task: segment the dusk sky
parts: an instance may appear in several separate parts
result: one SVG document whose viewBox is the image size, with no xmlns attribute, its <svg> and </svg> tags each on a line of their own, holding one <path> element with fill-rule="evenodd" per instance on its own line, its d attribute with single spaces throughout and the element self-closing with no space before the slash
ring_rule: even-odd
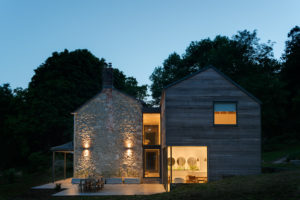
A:
<svg viewBox="0 0 300 200">
<path fill-rule="evenodd" d="M 253 0 L 249 1 L 227 0 L 200 0 L 196 1 L 188 0 L 174 1 L 160 0 L 122 0 L 118 1 L 114 0 L 100 1 L 51 0 L 47 1 L 41 0 L 0 0 L 0 84 L 10 83 L 12 88 L 21 87 L 26 88 L 37 67 L 41 64 L 55 51 L 82 49 L 89 49 L 97 58 L 104 58 L 122 71 L 128 76 L 134 76 L 140 84 L 151 84 L 149 78 L 155 67 L 160 66 L 170 53 L 175 52 L 182 54 L 191 41 L 197 41 L 208 37 L 212 39 L 217 35 L 231 36 L 241 30 L 247 29 L 251 31 L 256 29 L 262 42 L 273 41 L 275 57 L 279 59 L 284 49 L 288 31 L 300 22 L 300 0 Z"/>
</svg>

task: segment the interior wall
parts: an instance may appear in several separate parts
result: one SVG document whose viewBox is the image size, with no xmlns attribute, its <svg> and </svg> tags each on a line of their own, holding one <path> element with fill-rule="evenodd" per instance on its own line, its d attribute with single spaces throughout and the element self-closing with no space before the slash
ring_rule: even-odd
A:
<svg viewBox="0 0 300 200">
<path fill-rule="evenodd" d="M 168 179 L 170 183 L 171 179 L 172 176 L 172 183 L 188 183 L 190 179 L 189 180 L 189 176 L 207 178 L 207 147 L 205 146 L 198 147 L 192 146 L 171 146 L 173 147 L 168 147 Z M 172 167 L 170 166 L 171 162 L 171 157 L 174 158 Z"/>
</svg>

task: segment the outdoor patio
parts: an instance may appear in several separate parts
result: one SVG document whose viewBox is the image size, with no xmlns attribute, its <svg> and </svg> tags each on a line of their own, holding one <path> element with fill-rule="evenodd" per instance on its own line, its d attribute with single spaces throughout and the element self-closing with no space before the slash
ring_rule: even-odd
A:
<svg viewBox="0 0 300 200">
<path fill-rule="evenodd" d="M 103 189 L 101 191 L 97 192 L 81 193 L 78 189 L 78 185 L 76 184 L 71 184 L 71 178 L 63 180 L 57 181 L 54 183 L 50 183 L 43 185 L 34 187 L 31 189 L 54 189 L 54 188 L 57 183 L 61 183 L 61 188 L 64 189 L 64 190 L 54 194 L 53 196 L 97 196 L 118 195 L 148 195 L 165 192 L 165 190 L 162 184 L 105 184 Z"/>
</svg>

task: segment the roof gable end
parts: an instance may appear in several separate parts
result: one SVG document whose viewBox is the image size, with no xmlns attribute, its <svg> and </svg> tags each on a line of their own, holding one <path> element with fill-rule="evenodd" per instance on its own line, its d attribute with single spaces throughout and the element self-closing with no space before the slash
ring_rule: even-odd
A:
<svg viewBox="0 0 300 200">
<path fill-rule="evenodd" d="M 233 85 L 239 89 L 244 93 L 251 98 L 256 102 L 259 104 L 262 104 L 262 102 L 249 92 L 241 86 L 235 82 L 222 72 L 213 66 L 211 65 L 206 67 L 196 72 L 186 76 L 181 79 L 178 80 L 164 87 L 163 90 L 168 90 L 166 89 L 170 88 L 175 85 L 179 84 L 184 81 L 193 77 L 209 69 L 212 69 L 220 75 L 226 80 L 233 84 Z"/>
<path fill-rule="evenodd" d="M 113 87 L 114 88 L 104 88 L 98 93 L 94 96 L 88 100 L 80 106 L 73 112 L 71 113 L 74 114 L 80 111 L 81 109 L 82 108 L 87 105 L 100 95 L 102 94 L 103 89 L 110 89 L 118 92 L 136 101 L 142 105 L 145 103 L 141 100 L 139 100 L 132 96 L 124 92 Z"/>
</svg>

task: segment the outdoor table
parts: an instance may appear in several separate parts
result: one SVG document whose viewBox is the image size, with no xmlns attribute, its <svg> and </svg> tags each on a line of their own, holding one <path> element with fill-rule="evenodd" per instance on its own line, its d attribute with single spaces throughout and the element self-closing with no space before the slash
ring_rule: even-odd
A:
<svg viewBox="0 0 300 200">
<path fill-rule="evenodd" d="M 81 179 L 79 184 L 79 188 L 80 192 L 96 192 L 102 189 L 103 189 L 104 185 L 104 182 L 102 177 L 98 178 L 100 179 L 89 178 L 85 179 Z"/>
</svg>

